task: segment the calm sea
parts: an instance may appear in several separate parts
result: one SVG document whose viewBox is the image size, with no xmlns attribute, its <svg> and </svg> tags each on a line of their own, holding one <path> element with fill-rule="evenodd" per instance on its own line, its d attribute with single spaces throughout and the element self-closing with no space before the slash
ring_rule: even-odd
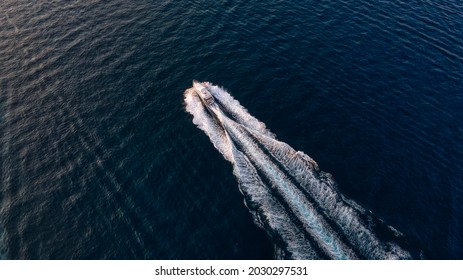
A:
<svg viewBox="0 0 463 280">
<path fill-rule="evenodd" d="M 426 259 L 462 259 L 463 252 L 463 3 L 455 0 L 361 0 L 355 1 L 265 0 L 259 1 L 227 0 L 178 1 L 168 0 L 75 0 L 1 0 L 0 9 L 0 258 L 13 259 L 270 259 L 274 257 L 274 246 L 264 231 L 255 226 L 232 173 L 232 166 L 215 150 L 208 137 L 193 124 L 191 115 L 185 112 L 184 93 L 194 79 L 211 82 L 224 87 L 281 140 L 315 159 L 322 170 L 331 173 L 338 184 L 339 191 L 404 234 L 410 244 L 420 249 Z"/>
</svg>

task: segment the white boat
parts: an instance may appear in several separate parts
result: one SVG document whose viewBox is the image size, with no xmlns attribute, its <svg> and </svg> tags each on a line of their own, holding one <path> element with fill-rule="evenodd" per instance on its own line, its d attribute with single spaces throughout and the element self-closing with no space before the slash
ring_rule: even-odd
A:
<svg viewBox="0 0 463 280">
<path fill-rule="evenodd" d="M 214 99 L 210 92 L 207 89 L 203 84 L 195 80 L 193 80 L 193 86 L 197 94 L 206 107 L 211 105 L 214 103 Z"/>
</svg>

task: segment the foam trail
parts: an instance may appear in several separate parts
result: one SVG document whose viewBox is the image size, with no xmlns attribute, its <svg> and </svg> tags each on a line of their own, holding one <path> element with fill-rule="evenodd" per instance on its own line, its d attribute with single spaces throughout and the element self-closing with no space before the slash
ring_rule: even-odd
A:
<svg viewBox="0 0 463 280">
<path fill-rule="evenodd" d="M 385 225 L 370 213 L 358 205 L 342 196 L 336 189 L 335 183 L 329 174 L 319 171 L 316 162 L 302 152 L 293 150 L 288 144 L 278 141 L 265 125 L 254 117 L 224 90 L 209 83 L 203 83 L 215 99 L 215 103 L 206 107 L 193 89 L 186 89 L 185 94 L 186 111 L 193 115 L 193 123 L 206 133 L 215 147 L 225 158 L 233 164 L 233 172 L 239 183 L 239 187 L 245 198 L 245 203 L 252 214 L 256 224 L 265 229 L 275 243 L 279 257 L 293 259 L 397 259 L 412 258 L 411 254 L 396 242 L 402 236 L 396 230 Z M 380 228 L 382 239 L 375 232 L 375 228 Z"/>
</svg>

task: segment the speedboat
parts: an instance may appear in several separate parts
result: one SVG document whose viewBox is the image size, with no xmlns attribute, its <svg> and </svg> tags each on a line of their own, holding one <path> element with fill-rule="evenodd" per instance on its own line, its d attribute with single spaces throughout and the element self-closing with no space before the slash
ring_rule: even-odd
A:
<svg viewBox="0 0 463 280">
<path fill-rule="evenodd" d="M 193 86 L 197 94 L 206 107 L 211 105 L 214 103 L 214 99 L 210 92 L 207 89 L 203 84 L 195 80 L 193 80 Z"/>
</svg>

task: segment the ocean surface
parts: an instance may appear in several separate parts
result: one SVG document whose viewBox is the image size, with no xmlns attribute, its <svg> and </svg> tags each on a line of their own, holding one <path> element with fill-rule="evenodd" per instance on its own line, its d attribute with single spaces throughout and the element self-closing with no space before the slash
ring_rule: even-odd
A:
<svg viewBox="0 0 463 280">
<path fill-rule="evenodd" d="M 321 170 L 331 173 L 338 192 L 401 233 L 409 246 L 415 249 L 414 258 L 445 259 L 463 259 L 463 3 L 455 0 L 418 1 L 378 0 L 341 1 L 277 0 L 248 1 L 64 0 L 2 0 L 0 4 L 0 258 L 9 259 L 273 259 L 277 245 L 266 231 L 256 226 L 254 218 L 246 206 L 231 164 L 217 151 L 206 134 L 197 128 L 186 108 L 184 93 L 195 79 L 221 86 L 283 142 L 313 158 Z"/>
</svg>

